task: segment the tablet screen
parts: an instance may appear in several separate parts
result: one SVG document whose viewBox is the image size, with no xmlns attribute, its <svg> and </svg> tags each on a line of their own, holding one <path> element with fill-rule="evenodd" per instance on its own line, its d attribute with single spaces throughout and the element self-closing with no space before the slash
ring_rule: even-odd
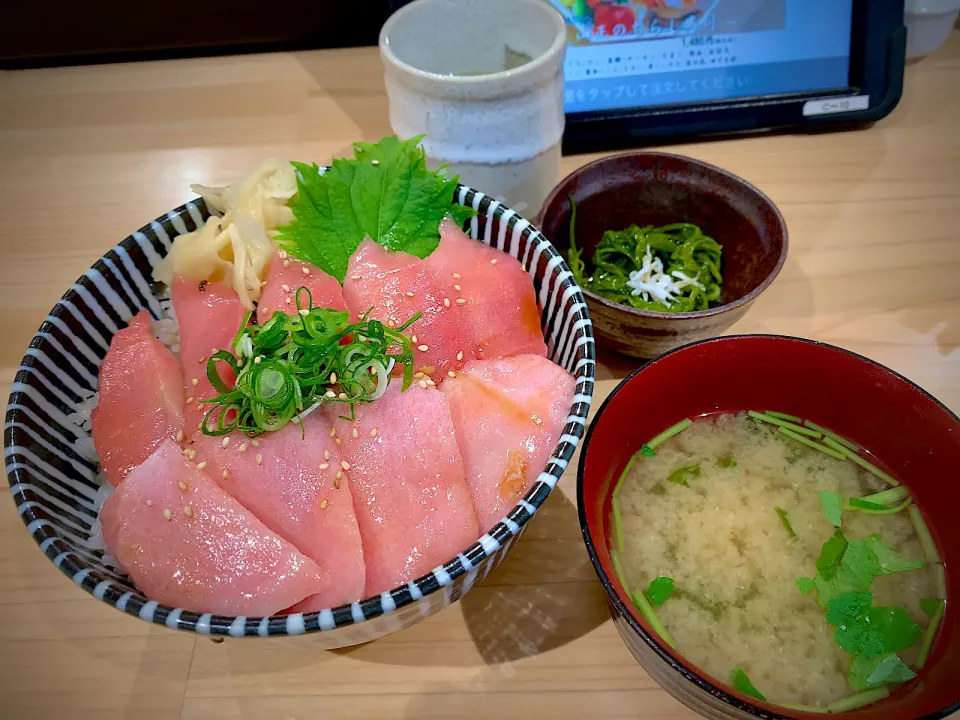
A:
<svg viewBox="0 0 960 720">
<path fill-rule="evenodd" d="M 849 85 L 853 0 L 547 0 L 562 13 L 567 23 L 568 45 L 565 66 L 565 109 L 567 113 L 625 110 L 634 107 L 703 103 L 713 101 L 843 89 Z"/>
</svg>

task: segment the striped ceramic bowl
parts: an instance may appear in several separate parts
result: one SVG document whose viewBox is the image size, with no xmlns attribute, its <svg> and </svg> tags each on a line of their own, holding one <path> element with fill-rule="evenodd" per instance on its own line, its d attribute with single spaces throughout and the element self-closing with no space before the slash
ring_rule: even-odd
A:
<svg viewBox="0 0 960 720">
<path fill-rule="evenodd" d="M 460 185 L 454 202 L 478 210 L 466 229 L 471 237 L 518 258 L 533 279 L 550 358 L 576 376 L 575 397 L 563 432 L 545 468 L 526 496 L 493 528 L 464 551 L 427 574 L 381 595 L 319 612 L 267 617 L 239 617 L 202 614 L 149 601 L 97 548 L 95 521 L 101 495 L 97 480 L 98 468 L 89 437 L 69 416 L 95 391 L 98 368 L 114 333 L 144 308 L 158 320 L 163 312 L 152 281 L 152 269 L 169 250 L 173 237 L 200 227 L 209 213 L 202 200 L 192 201 L 151 222 L 101 257 L 64 295 L 38 330 L 16 375 L 7 411 L 4 437 L 6 465 L 12 496 L 26 527 L 47 557 L 80 587 L 119 610 L 152 623 L 213 636 L 270 636 L 312 633 L 323 647 L 334 648 L 366 642 L 413 624 L 456 601 L 500 563 L 559 480 L 582 437 L 594 387 L 595 351 L 592 328 L 584 298 L 562 257 L 532 224 L 485 194 Z"/>
</svg>

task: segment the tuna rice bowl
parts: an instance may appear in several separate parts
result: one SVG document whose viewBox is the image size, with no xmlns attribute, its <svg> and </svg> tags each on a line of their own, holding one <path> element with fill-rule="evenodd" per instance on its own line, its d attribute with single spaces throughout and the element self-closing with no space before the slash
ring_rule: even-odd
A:
<svg viewBox="0 0 960 720">
<path fill-rule="evenodd" d="M 544 294 L 518 258 L 468 236 L 462 228 L 477 212 L 455 201 L 456 179 L 427 169 L 417 138 L 404 142 L 390 136 L 375 144 L 356 143 L 354 158 L 335 160 L 330 168 L 271 160 L 227 188 L 194 186 L 214 215 L 174 238 L 166 256 L 152 268 L 156 301 L 113 334 L 97 372 L 95 391 L 75 405 L 68 417 L 97 463 L 96 519 L 86 545 L 153 602 L 196 613 L 252 617 L 314 612 L 382 595 L 438 568 L 490 533 L 540 479 L 559 443 L 578 440 L 566 429 L 575 401 L 589 403 L 570 371 L 550 359 L 540 320 Z"/>
</svg>

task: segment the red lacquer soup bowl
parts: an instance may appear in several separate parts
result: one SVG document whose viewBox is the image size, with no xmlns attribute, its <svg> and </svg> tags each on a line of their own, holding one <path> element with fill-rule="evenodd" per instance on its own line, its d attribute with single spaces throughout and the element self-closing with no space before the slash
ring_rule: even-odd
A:
<svg viewBox="0 0 960 720">
<path fill-rule="evenodd" d="M 886 700 L 838 716 L 878 720 L 944 717 L 960 708 L 960 626 L 951 599 L 960 597 L 960 574 L 949 570 L 960 566 L 960 419 L 930 395 L 895 372 L 853 353 L 821 343 L 780 336 L 732 336 L 708 340 L 681 347 L 650 362 L 621 383 L 602 406 L 589 431 L 579 467 L 578 490 L 580 522 L 590 557 L 608 596 L 611 613 L 620 634 L 640 664 L 665 689 L 690 708 L 709 718 L 814 718 L 822 715 L 794 711 L 753 699 L 711 677 L 670 648 L 635 609 L 613 570 L 609 553 L 610 493 L 631 456 L 647 440 L 683 419 L 718 412 L 734 412 L 749 409 L 776 409 L 823 425 L 869 450 L 908 487 L 916 503 L 925 515 L 945 565 L 948 604 L 929 659 L 917 679 L 896 688 Z"/>
</svg>

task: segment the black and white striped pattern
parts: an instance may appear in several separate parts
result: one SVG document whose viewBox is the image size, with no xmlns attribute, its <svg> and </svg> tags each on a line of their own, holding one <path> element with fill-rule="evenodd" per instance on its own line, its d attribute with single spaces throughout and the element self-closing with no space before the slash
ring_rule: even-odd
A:
<svg viewBox="0 0 960 720">
<path fill-rule="evenodd" d="M 99 495 L 98 469 L 90 438 L 66 417 L 96 389 L 97 371 L 114 333 L 143 308 L 159 320 L 163 313 L 152 282 L 152 269 L 168 251 L 174 237 L 202 225 L 209 213 L 202 200 L 193 201 L 150 223 L 107 253 L 68 290 L 41 326 L 19 368 L 9 401 L 4 436 L 6 465 L 12 496 L 28 529 L 45 554 L 80 587 L 122 611 L 154 623 L 208 635 L 235 636 L 295 635 L 312 632 L 323 647 L 340 647 L 365 642 L 410 625 L 457 600 L 499 564 L 558 481 L 582 437 L 594 387 L 595 347 L 586 303 L 562 257 L 530 222 L 484 194 L 460 185 L 454 202 L 475 208 L 479 214 L 468 223 L 468 234 L 519 259 L 533 279 L 550 358 L 576 375 L 575 397 L 566 426 L 546 467 L 527 495 L 493 528 L 468 549 L 426 575 L 379 596 L 321 612 L 275 617 L 235 617 L 200 614 L 148 601 L 91 541 Z"/>
</svg>

